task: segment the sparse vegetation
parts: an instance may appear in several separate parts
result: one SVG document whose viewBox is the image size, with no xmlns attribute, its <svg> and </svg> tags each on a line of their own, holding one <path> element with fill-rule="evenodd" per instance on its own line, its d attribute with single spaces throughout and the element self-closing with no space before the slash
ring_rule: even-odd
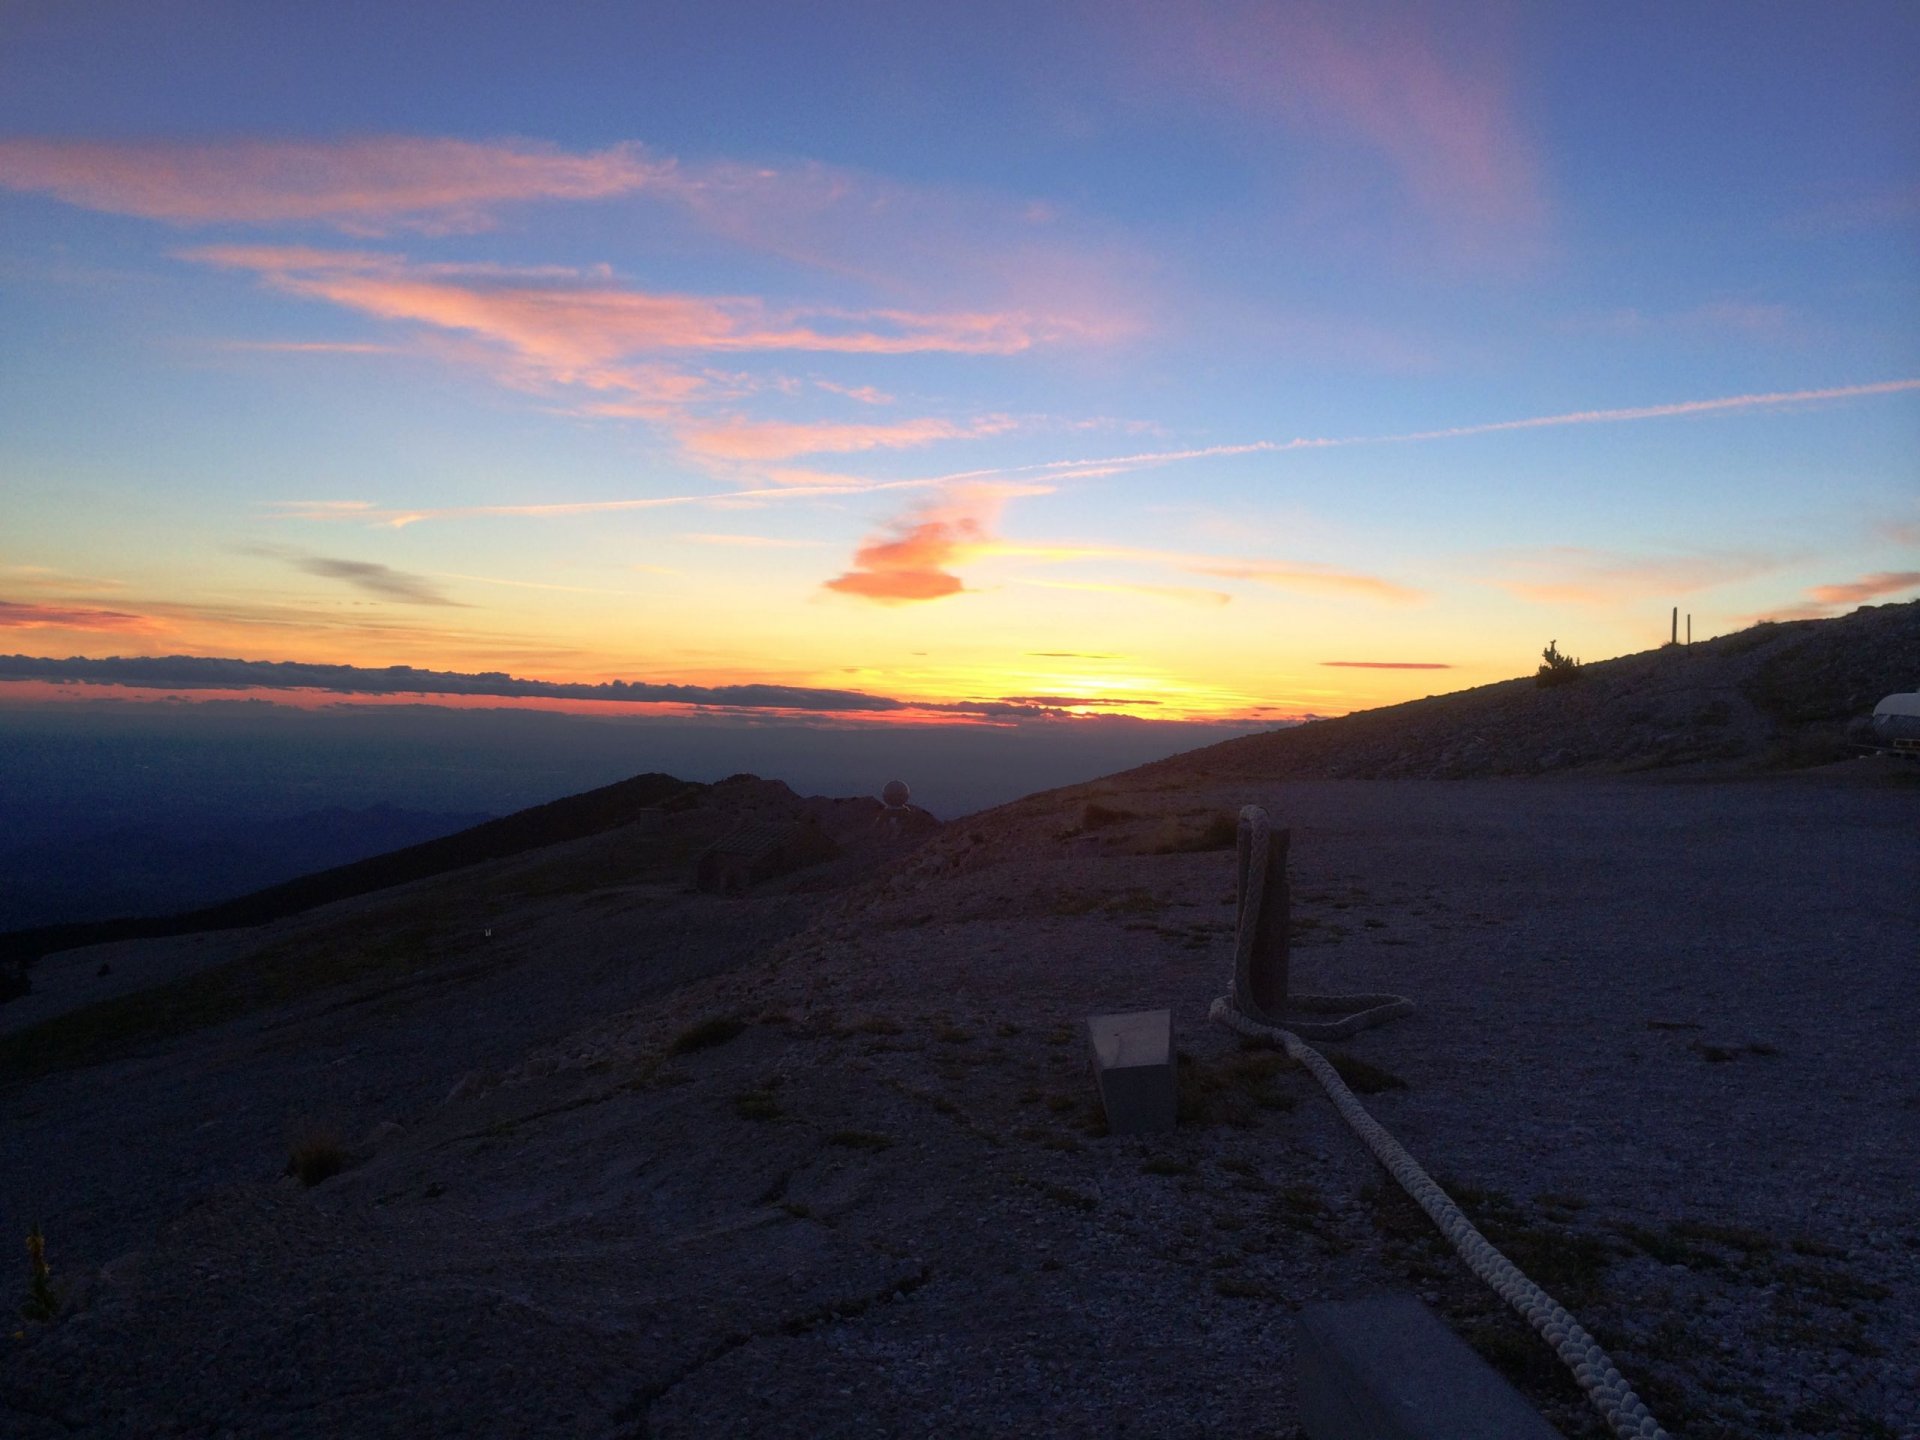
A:
<svg viewBox="0 0 1920 1440">
<path fill-rule="evenodd" d="M 1225 810 L 1210 815 L 1199 827 L 1171 816 L 1163 822 L 1145 848 L 1147 853 L 1164 854 L 1208 852 L 1234 848 L 1237 843 L 1238 827 L 1237 817 Z"/>
<path fill-rule="evenodd" d="M 771 1089 L 758 1089 L 740 1093 L 733 1097 L 733 1106 L 736 1114 L 742 1119 L 760 1121 L 777 1119 L 783 1113 L 776 1096 Z"/>
<path fill-rule="evenodd" d="M 347 1157 L 345 1149 L 336 1132 L 324 1128 L 306 1133 L 291 1149 L 285 1173 L 298 1179 L 303 1186 L 310 1188 L 340 1173 L 346 1166 Z"/>
<path fill-rule="evenodd" d="M 1394 1089 L 1407 1089 L 1407 1083 L 1397 1075 L 1358 1057 L 1336 1051 L 1325 1051 L 1326 1057 L 1336 1072 L 1349 1088 L 1359 1094 L 1370 1095 Z"/>
<path fill-rule="evenodd" d="M 1579 661 L 1558 651 L 1557 642 L 1550 640 L 1542 652 L 1542 663 L 1536 673 L 1536 684 L 1543 688 L 1567 684 L 1577 679 L 1581 669 Z"/>
<path fill-rule="evenodd" d="M 721 1046 L 738 1037 L 746 1028 L 746 1022 L 735 1016 L 715 1016 L 703 1020 L 689 1027 L 674 1038 L 666 1050 L 669 1057 Z"/>
<path fill-rule="evenodd" d="M 1185 1052 L 1178 1053 L 1178 1120 L 1184 1126 L 1228 1125 L 1244 1128 L 1254 1125 L 1263 1111 L 1292 1111 L 1298 1099 L 1277 1084 L 1278 1076 L 1291 1065 L 1283 1052 L 1267 1049 L 1235 1051 L 1204 1065 Z"/>
<path fill-rule="evenodd" d="M 45 1240 L 40 1226 L 36 1223 L 28 1232 L 26 1243 L 30 1264 L 28 1291 L 27 1297 L 21 1308 L 22 1318 L 33 1321 L 50 1321 L 58 1311 L 58 1299 L 51 1287 L 49 1267 L 45 1258 Z"/>
<path fill-rule="evenodd" d="M 845 1130 L 833 1133 L 827 1137 L 827 1143 L 838 1147 L 876 1152 L 892 1148 L 896 1141 L 887 1136 L 865 1131 Z"/>
<path fill-rule="evenodd" d="M 1117 807 L 1110 807 L 1094 802 L 1088 802 L 1081 813 L 1080 826 L 1081 831 L 1090 831 L 1118 824 L 1138 817 L 1137 812 Z"/>
<path fill-rule="evenodd" d="M 1267 1287 L 1241 1276 L 1228 1274 L 1217 1277 L 1214 1283 L 1215 1293 L 1224 1298 L 1237 1299 L 1264 1299 L 1270 1295 Z"/>
<path fill-rule="evenodd" d="M 403 985 L 432 959 L 434 946 L 443 926 L 413 925 L 376 940 L 275 945 L 160 985 L 58 1015 L 0 1039 L 0 1085 L 119 1058 L 151 1045 L 349 983 L 391 980 Z"/>
</svg>

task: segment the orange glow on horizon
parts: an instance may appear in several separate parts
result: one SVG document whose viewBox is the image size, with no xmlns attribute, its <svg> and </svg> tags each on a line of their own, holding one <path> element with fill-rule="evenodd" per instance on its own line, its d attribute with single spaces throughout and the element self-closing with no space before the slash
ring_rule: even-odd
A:
<svg viewBox="0 0 1920 1440">
<path fill-rule="evenodd" d="M 228 689 L 135 686 L 103 683 L 0 680 L 0 704 L 59 705 L 93 702 L 201 704 L 267 704 L 308 711 L 345 708 L 432 707 L 459 711 L 504 709 L 537 711 L 609 718 L 698 720 L 722 716 L 735 721 L 804 722 L 815 727 L 920 726 L 934 725 L 1002 728 L 1023 724 L 1117 717 L 1166 722 L 1271 724 L 1298 716 L 1277 714 L 1270 706 L 1244 706 L 1228 712 L 1157 706 L 1149 702 L 1076 705 L 1066 692 L 1048 692 L 1054 714 L 984 714 L 933 707 L 946 704 L 997 704 L 1007 697 L 989 692 L 969 701 L 900 701 L 900 708 L 822 709 L 637 700 L 601 700 L 569 697 L 403 692 L 379 693 L 300 688 L 252 687 Z"/>
</svg>

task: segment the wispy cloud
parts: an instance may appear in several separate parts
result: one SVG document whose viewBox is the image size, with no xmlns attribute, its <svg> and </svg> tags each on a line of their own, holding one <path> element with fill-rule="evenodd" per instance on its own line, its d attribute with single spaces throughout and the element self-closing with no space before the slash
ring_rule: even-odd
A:
<svg viewBox="0 0 1920 1440">
<path fill-rule="evenodd" d="M 253 273 L 274 289 L 410 328 L 415 348 L 445 362 L 479 368 L 504 387 L 559 397 L 573 413 L 589 417 L 639 419 L 673 425 L 694 454 L 708 458 L 763 460 L 816 452 L 920 444 L 947 437 L 990 433 L 1011 423 L 991 416 L 964 424 L 923 418 L 888 426 L 764 422 L 734 417 L 700 419 L 696 410 L 733 396 L 739 381 L 698 368 L 716 356 L 803 351 L 884 357 L 928 353 L 1004 356 L 1090 334 L 1074 316 L 1015 310 L 914 311 L 900 308 L 774 307 L 751 296 L 704 296 L 644 291 L 622 284 L 610 270 L 415 263 L 393 254 L 296 246 L 220 245 L 183 252 L 191 261 Z"/>
<path fill-rule="evenodd" d="M 1863 576 L 1856 580 L 1814 586 L 1805 591 L 1807 599 L 1782 607 L 1766 610 L 1747 618 L 1743 623 L 1749 624 L 1763 620 L 1786 621 L 1832 618 L 1852 607 L 1920 589 L 1920 571 L 1879 572 Z"/>
<path fill-rule="evenodd" d="M 427 577 L 397 570 L 381 563 L 307 554 L 278 547 L 255 546 L 243 552 L 285 561 L 308 575 L 339 581 L 378 598 L 416 605 L 459 606 L 464 603 L 449 598 Z"/>
<path fill-rule="evenodd" d="M 808 351 L 894 355 L 934 351 L 967 354 L 1010 354 L 1082 333 L 1083 327 L 1070 317 L 1021 312 L 971 311 L 924 313 L 895 308 L 861 310 L 827 307 L 773 309 L 755 297 L 708 297 L 637 290 L 620 284 L 610 270 L 415 263 L 393 254 L 296 246 L 222 245 L 187 250 L 183 257 L 213 266 L 251 271 L 286 293 L 321 299 L 379 318 L 416 323 L 490 340 L 590 385 L 596 368 L 636 354 L 666 351 Z"/>
<path fill-rule="evenodd" d="M 1161 702 L 1156 700 L 1126 697 L 1075 696 L 1063 695 L 1008 696 L 1000 697 L 1005 703 L 1041 706 L 1051 708 L 1078 707 L 1123 707 L 1158 706 Z"/>
<path fill-rule="evenodd" d="M 1657 335 L 1707 338 L 1735 337 L 1753 340 L 1779 340 L 1793 337 L 1803 325 L 1794 309 L 1782 303 L 1723 298 L 1669 313 L 1626 307 L 1574 316 L 1561 327 L 1573 333 L 1628 338 Z"/>
<path fill-rule="evenodd" d="M 1814 586 L 1808 593 L 1818 603 L 1835 606 L 1862 603 L 1920 587 L 1920 571 L 1876 572 L 1854 581 Z"/>
<path fill-rule="evenodd" d="M 1004 483 L 1013 477 L 1030 476 L 1047 483 L 1091 479 L 1184 462 L 1355 446 L 1433 442 L 1513 431 L 1604 423 L 1622 423 L 1761 409 L 1768 410 L 1920 391 L 1920 377 L 1863 384 L 1575 412 L 1372 436 L 1301 437 L 1131 453 L 1114 456 L 1059 459 L 1012 466 L 978 468 L 916 478 L 878 480 L 800 469 L 766 470 L 780 485 L 695 495 L 462 507 L 409 508 L 382 506 L 363 500 L 319 500 L 276 502 L 271 508 L 282 518 L 316 521 L 361 520 L 369 524 L 403 525 L 425 520 L 482 516 L 560 516 L 780 498 L 790 500 L 903 490 L 927 490 L 968 483 Z M 1890 538 L 1907 541 L 1915 532 L 1911 522 L 1892 521 L 1884 529 Z M 1037 485 L 1027 493 L 1046 493 L 1048 485 Z"/>
<path fill-rule="evenodd" d="M 1889 518 L 1880 522 L 1875 528 L 1882 537 L 1897 544 L 1920 546 L 1920 519 Z"/>
<path fill-rule="evenodd" d="M 1361 597 L 1396 604 L 1414 604 L 1426 598 L 1421 591 L 1373 576 L 1320 566 L 1229 562 L 1208 562 L 1190 566 L 1196 573 L 1241 580 L 1292 590 Z"/>
<path fill-rule="evenodd" d="M 1535 145 L 1515 103 L 1503 58 L 1508 48 L 1497 34 L 1475 35 L 1449 42 L 1432 20 L 1450 12 L 1395 7 L 1385 14 L 1368 5 L 1271 5 L 1252 0 L 1174 9 L 1141 1 L 1104 12 L 1124 29 L 1131 64 L 1152 76 L 1152 87 L 1133 86 L 1134 93 L 1223 102 L 1254 122 L 1372 151 L 1396 179 L 1406 202 L 1463 247 L 1532 250 L 1545 226 L 1547 207 Z M 1341 172 L 1356 169 L 1343 154 Z"/>
<path fill-rule="evenodd" d="M 374 355 L 405 354 L 405 347 L 373 342 L 255 341 L 231 340 L 220 342 L 218 349 L 250 353 Z"/>
<path fill-rule="evenodd" d="M 655 186 L 677 188 L 685 183 L 674 164 L 629 143 L 579 155 L 525 140 L 479 142 L 442 138 L 392 136 L 336 141 L 267 140 L 106 142 L 59 139 L 0 139 L 0 187 L 50 194 L 76 206 L 184 225 L 324 223 L 352 232 L 373 233 L 396 227 L 443 232 L 486 228 L 497 208 L 510 202 L 599 200 Z"/>
<path fill-rule="evenodd" d="M 1401 670 L 1437 670 L 1453 668 L 1451 664 L 1442 662 L 1370 661 L 1339 661 L 1319 661 L 1323 667 Z"/>
<path fill-rule="evenodd" d="M 1420 591 L 1377 577 L 1323 564 L 1201 555 L 1128 546 L 1056 542 L 1020 543 L 993 536 L 989 524 L 1007 500 L 1032 493 L 1029 486 L 975 482 L 956 484 L 946 502 L 915 508 L 858 549 L 852 570 L 824 583 L 829 589 L 890 603 L 943 598 L 966 589 L 951 567 L 969 560 L 1026 561 L 1046 565 L 1104 562 L 1124 566 L 1144 566 L 1322 594 L 1333 594 L 1406 605 L 1426 598 Z M 1095 580 L 1025 579 L 1022 583 L 1047 588 L 1144 595 L 1188 604 L 1225 605 L 1234 597 L 1225 590 L 1102 578 Z"/>
<path fill-rule="evenodd" d="M 1711 399 L 1558 414 L 1377 437 L 1344 443 L 1384 443 L 1447 439 L 1527 429 L 1602 423 L 1614 423 L 1697 415 L 1760 408 L 1771 408 L 1920 391 L 1920 378 L 1817 389 L 1749 394 Z"/>
<path fill-rule="evenodd" d="M 945 484 L 935 480 L 864 481 L 849 477 L 762 487 L 677 495 L 615 498 L 597 500 L 409 508 L 383 506 L 361 501 L 344 502 L 308 501 L 268 502 L 266 509 L 271 518 L 327 523 L 354 522 L 385 528 L 400 528 L 426 521 L 480 518 L 522 518 L 547 519 L 689 507 L 737 508 L 773 501 L 790 502 L 897 491 L 928 490 Z M 1044 493 L 1044 487 L 1022 487 L 1024 493 Z"/>
<path fill-rule="evenodd" d="M 1502 562 L 1510 574 L 1487 582 L 1520 598 L 1540 603 L 1600 606 L 1656 600 L 1663 596 L 1682 595 L 1766 573 L 1783 563 L 1779 556 L 1755 553 L 1693 553 L 1647 556 L 1569 545 L 1507 555 Z"/>
<path fill-rule="evenodd" d="M 1169 603 L 1214 608 L 1230 604 L 1233 598 L 1228 592 L 1200 587 L 1112 582 L 1033 580 L 1025 583 L 1047 589 L 1139 596 Z"/>
<path fill-rule="evenodd" d="M 326 225 L 357 236 L 409 230 L 438 234 L 487 229 L 504 207 L 542 202 L 610 201 L 628 197 L 660 205 L 708 236 L 901 294 L 993 296 L 995 310 L 1072 312 L 1083 335 L 1109 343 L 1140 330 L 1145 261 L 1110 235 L 1031 198 L 949 187 L 915 186 L 813 161 L 779 167 L 722 160 L 688 163 L 632 142 L 581 153 L 526 139 L 480 141 L 418 136 L 377 136 L 335 140 L 105 141 L 29 138 L 0 140 L 0 187 L 49 194 L 76 205 L 180 225 Z"/>
<path fill-rule="evenodd" d="M 714 533 L 684 533 L 676 537 L 679 541 L 706 545 L 745 548 L 778 549 L 819 548 L 824 542 L 803 539 L 744 534 Z"/>
<path fill-rule="evenodd" d="M 942 481 L 983 480 L 1002 476 L 1041 473 L 1057 479 L 1096 478 L 1185 461 L 1336 448 L 1428 442 L 1534 429 L 1663 419 L 1746 410 L 1783 408 L 1920 391 L 1920 377 L 1846 386 L 1751 394 L 1639 406 L 1569 412 L 1416 431 L 1341 437 L 1297 437 L 1286 440 L 1266 439 L 1201 447 L 1047 461 L 1024 465 L 955 472 L 935 479 Z"/>
<path fill-rule="evenodd" d="M 151 615 L 83 606 L 30 602 L 11 602 L 0 600 L 0 628 L 65 630 L 91 632 L 155 632 L 168 628 L 163 621 Z"/>
<path fill-rule="evenodd" d="M 886 448 L 911 448 L 946 439 L 979 437 L 1003 433 L 1014 428 L 1014 422 L 1005 416 L 990 416 L 963 423 L 931 418 L 906 420 L 890 424 L 798 423 L 732 419 L 685 426 L 678 431 L 683 444 L 695 455 L 734 460 L 776 460 L 817 453 L 844 453 Z"/>
</svg>

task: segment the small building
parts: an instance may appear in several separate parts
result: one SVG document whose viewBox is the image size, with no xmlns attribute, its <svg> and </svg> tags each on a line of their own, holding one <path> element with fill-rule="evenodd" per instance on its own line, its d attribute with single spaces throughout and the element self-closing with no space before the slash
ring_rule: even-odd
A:
<svg viewBox="0 0 1920 1440">
<path fill-rule="evenodd" d="M 694 884 L 700 891 L 717 894 L 733 894 L 780 875 L 832 858 L 839 848 L 816 820 L 807 817 L 796 820 L 751 820 L 719 839 L 698 857 Z"/>
</svg>

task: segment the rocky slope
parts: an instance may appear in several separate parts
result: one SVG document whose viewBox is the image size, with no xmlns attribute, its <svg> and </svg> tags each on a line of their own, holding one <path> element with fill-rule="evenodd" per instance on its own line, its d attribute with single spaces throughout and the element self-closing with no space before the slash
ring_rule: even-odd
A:
<svg viewBox="0 0 1920 1440">
<path fill-rule="evenodd" d="M 1707 1440 L 1920 1434 L 1920 1254 L 1910 1222 L 1920 1088 L 1913 936 L 1920 931 L 1920 774 L 1878 760 L 1669 785 L 1653 775 L 1438 781 L 1303 780 L 1302 764 L 1392 765 L 1409 744 L 1436 765 L 1466 711 L 1505 718 L 1476 732 L 1565 741 L 1565 694 L 1653 703 L 1652 667 L 1705 663 L 1778 735 L 1796 705 L 1838 724 L 1892 662 L 1912 607 L 1886 608 L 1709 655 L 1630 657 L 1560 692 L 1489 686 L 1377 731 L 1368 716 L 1234 744 L 910 834 L 856 802 L 809 802 L 747 777 L 609 828 L 234 931 L 124 942 L 45 957 L 32 995 L 0 1011 L 0 1237 L 42 1227 L 61 1308 L 0 1340 L 0 1433 L 51 1436 L 1294 1436 L 1293 1318 L 1303 1304 L 1390 1289 L 1417 1292 L 1573 1438 L 1603 1433 L 1549 1355 L 1444 1249 L 1303 1075 L 1206 1021 L 1231 964 L 1234 809 L 1259 802 L 1292 831 L 1294 973 L 1302 989 L 1407 993 L 1417 1013 L 1329 1049 L 1383 1123 L 1448 1184 L 1483 1229 L 1592 1328 L 1672 1433 Z M 1086 1015 L 1167 1007 L 1181 1052 L 1182 1124 L 1163 1137 L 1108 1137 L 1085 1066 Z M 705 843 L 804 812 L 842 836 L 839 858 L 715 894 L 690 884 Z M 1347 760 L 1314 733 L 1352 736 Z"/>
<path fill-rule="evenodd" d="M 1885 694 L 1920 687 L 1920 601 L 1863 608 L 1841 619 L 1770 623 L 1694 645 L 1669 647 L 1582 666 L 1574 682 L 1544 689 L 1528 677 L 1222 743 L 1144 768 L 1139 774 L 1199 772 L 1280 778 L 1453 778 L 1539 774 L 1627 772 L 1677 767 L 1780 768 L 1829 762 L 1846 754 L 1850 725 L 1868 715 Z"/>
</svg>

